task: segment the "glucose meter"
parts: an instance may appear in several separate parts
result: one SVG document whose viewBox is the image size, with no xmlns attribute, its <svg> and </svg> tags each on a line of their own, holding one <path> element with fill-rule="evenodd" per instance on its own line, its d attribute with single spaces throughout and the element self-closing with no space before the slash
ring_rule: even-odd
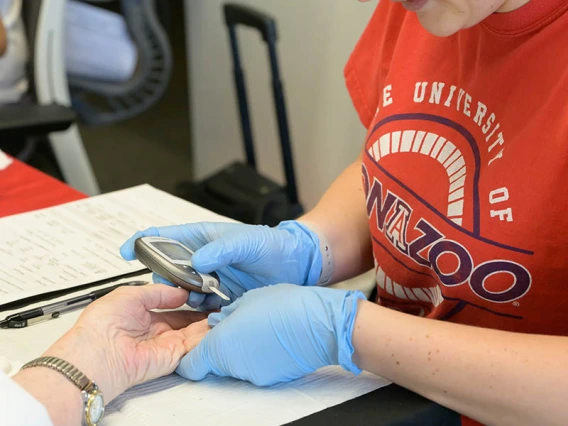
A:
<svg viewBox="0 0 568 426">
<path fill-rule="evenodd" d="M 231 300 L 219 290 L 220 282 L 219 276 L 214 272 L 210 274 L 203 274 L 196 271 L 192 266 L 191 260 L 194 252 L 178 241 L 172 239 L 161 237 L 143 237 L 136 239 L 134 247 L 137 259 L 153 272 L 161 276 L 176 285 L 188 291 L 193 291 L 206 294 L 212 293 L 216 294 L 225 300 Z"/>
</svg>

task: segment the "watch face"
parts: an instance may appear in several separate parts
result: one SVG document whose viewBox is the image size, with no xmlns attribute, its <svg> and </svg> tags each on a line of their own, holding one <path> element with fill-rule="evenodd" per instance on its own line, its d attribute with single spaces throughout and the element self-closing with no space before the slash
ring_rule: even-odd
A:
<svg viewBox="0 0 568 426">
<path fill-rule="evenodd" d="M 88 408 L 89 419 L 91 424 L 96 424 L 101 418 L 104 412 L 104 403 L 103 398 L 101 393 L 95 393 L 90 401 Z"/>
</svg>

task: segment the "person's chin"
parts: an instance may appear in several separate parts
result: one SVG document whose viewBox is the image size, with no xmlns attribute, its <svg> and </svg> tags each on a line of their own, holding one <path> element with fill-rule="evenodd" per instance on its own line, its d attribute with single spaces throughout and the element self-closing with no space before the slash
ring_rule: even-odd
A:
<svg viewBox="0 0 568 426">
<path fill-rule="evenodd" d="M 431 14 L 424 14 L 418 13 L 418 18 L 420 22 L 424 29 L 433 35 L 439 37 L 447 37 L 452 35 L 456 33 L 464 27 L 461 22 L 442 19 L 438 16 L 434 16 Z"/>
</svg>

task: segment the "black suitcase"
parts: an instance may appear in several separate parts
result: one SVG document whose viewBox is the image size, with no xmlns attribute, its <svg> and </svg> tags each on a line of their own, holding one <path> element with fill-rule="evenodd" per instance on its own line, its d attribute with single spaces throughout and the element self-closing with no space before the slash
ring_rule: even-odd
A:
<svg viewBox="0 0 568 426">
<path fill-rule="evenodd" d="M 275 20 L 266 14 L 246 6 L 235 4 L 224 4 L 224 15 L 229 34 L 234 70 L 234 77 L 239 109 L 242 135 L 246 156 L 246 163 L 237 161 L 199 182 L 184 182 L 178 185 L 176 195 L 225 216 L 250 224 L 264 224 L 273 226 L 284 220 L 295 219 L 303 213 L 303 208 L 298 199 L 283 89 L 279 69 L 276 49 L 277 33 Z M 286 184 L 282 186 L 260 174 L 257 170 L 244 76 L 241 64 L 236 29 L 239 24 L 258 29 L 267 45 L 272 75 L 272 83 Z"/>
</svg>

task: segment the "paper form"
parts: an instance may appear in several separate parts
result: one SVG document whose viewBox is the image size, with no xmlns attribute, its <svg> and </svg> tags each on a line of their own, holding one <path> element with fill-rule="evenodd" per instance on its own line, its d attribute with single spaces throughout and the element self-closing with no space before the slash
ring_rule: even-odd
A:
<svg viewBox="0 0 568 426">
<path fill-rule="evenodd" d="M 142 426 L 166 425 L 171 426 L 185 426 L 192 424 L 203 426 L 233 425 L 238 426 L 257 426 L 282 425 L 357 397 L 389 384 L 386 380 L 367 372 L 355 376 L 338 367 L 326 367 L 310 375 L 290 383 L 277 385 L 269 388 L 260 388 L 249 383 L 233 379 L 209 376 L 202 382 L 191 382 L 173 374 L 133 388 L 118 397 L 106 407 L 104 416 L 101 422 L 101 426 L 125 426 L 134 424 Z"/>
<path fill-rule="evenodd" d="M 282 425 L 357 397 L 389 384 L 386 380 L 365 372 L 357 377 L 337 367 L 327 367 L 296 381 L 267 388 L 261 388 L 239 380 L 210 376 L 199 382 L 187 381 L 175 373 L 132 388 L 116 398 L 107 406 L 100 426 L 153 426 L 157 425 L 180 426 L 196 425 L 203 426 L 233 425 L 251 426 Z M 67 313 L 55 320 L 47 321 L 22 329 L 0 329 L 0 353 L 17 367 L 43 353 L 75 323 L 82 310 Z M 140 279 L 150 280 L 152 274 L 143 274 Z M 28 307 L 32 309 L 43 304 L 39 302 Z M 76 294 L 83 294 L 92 290 L 84 290 Z M 6 311 L 6 316 L 16 311 Z M 180 309 L 191 309 L 185 305 Z M 67 296 L 55 300 L 64 300 Z"/>
<path fill-rule="evenodd" d="M 136 187 L 69 203 L 62 205 L 0 219 L 0 305 L 20 299 L 48 292 L 65 289 L 142 270 L 144 266 L 138 262 L 126 262 L 119 254 L 119 246 L 135 232 L 153 226 L 161 226 L 200 221 L 230 221 L 228 219 L 147 185 Z"/>
</svg>

